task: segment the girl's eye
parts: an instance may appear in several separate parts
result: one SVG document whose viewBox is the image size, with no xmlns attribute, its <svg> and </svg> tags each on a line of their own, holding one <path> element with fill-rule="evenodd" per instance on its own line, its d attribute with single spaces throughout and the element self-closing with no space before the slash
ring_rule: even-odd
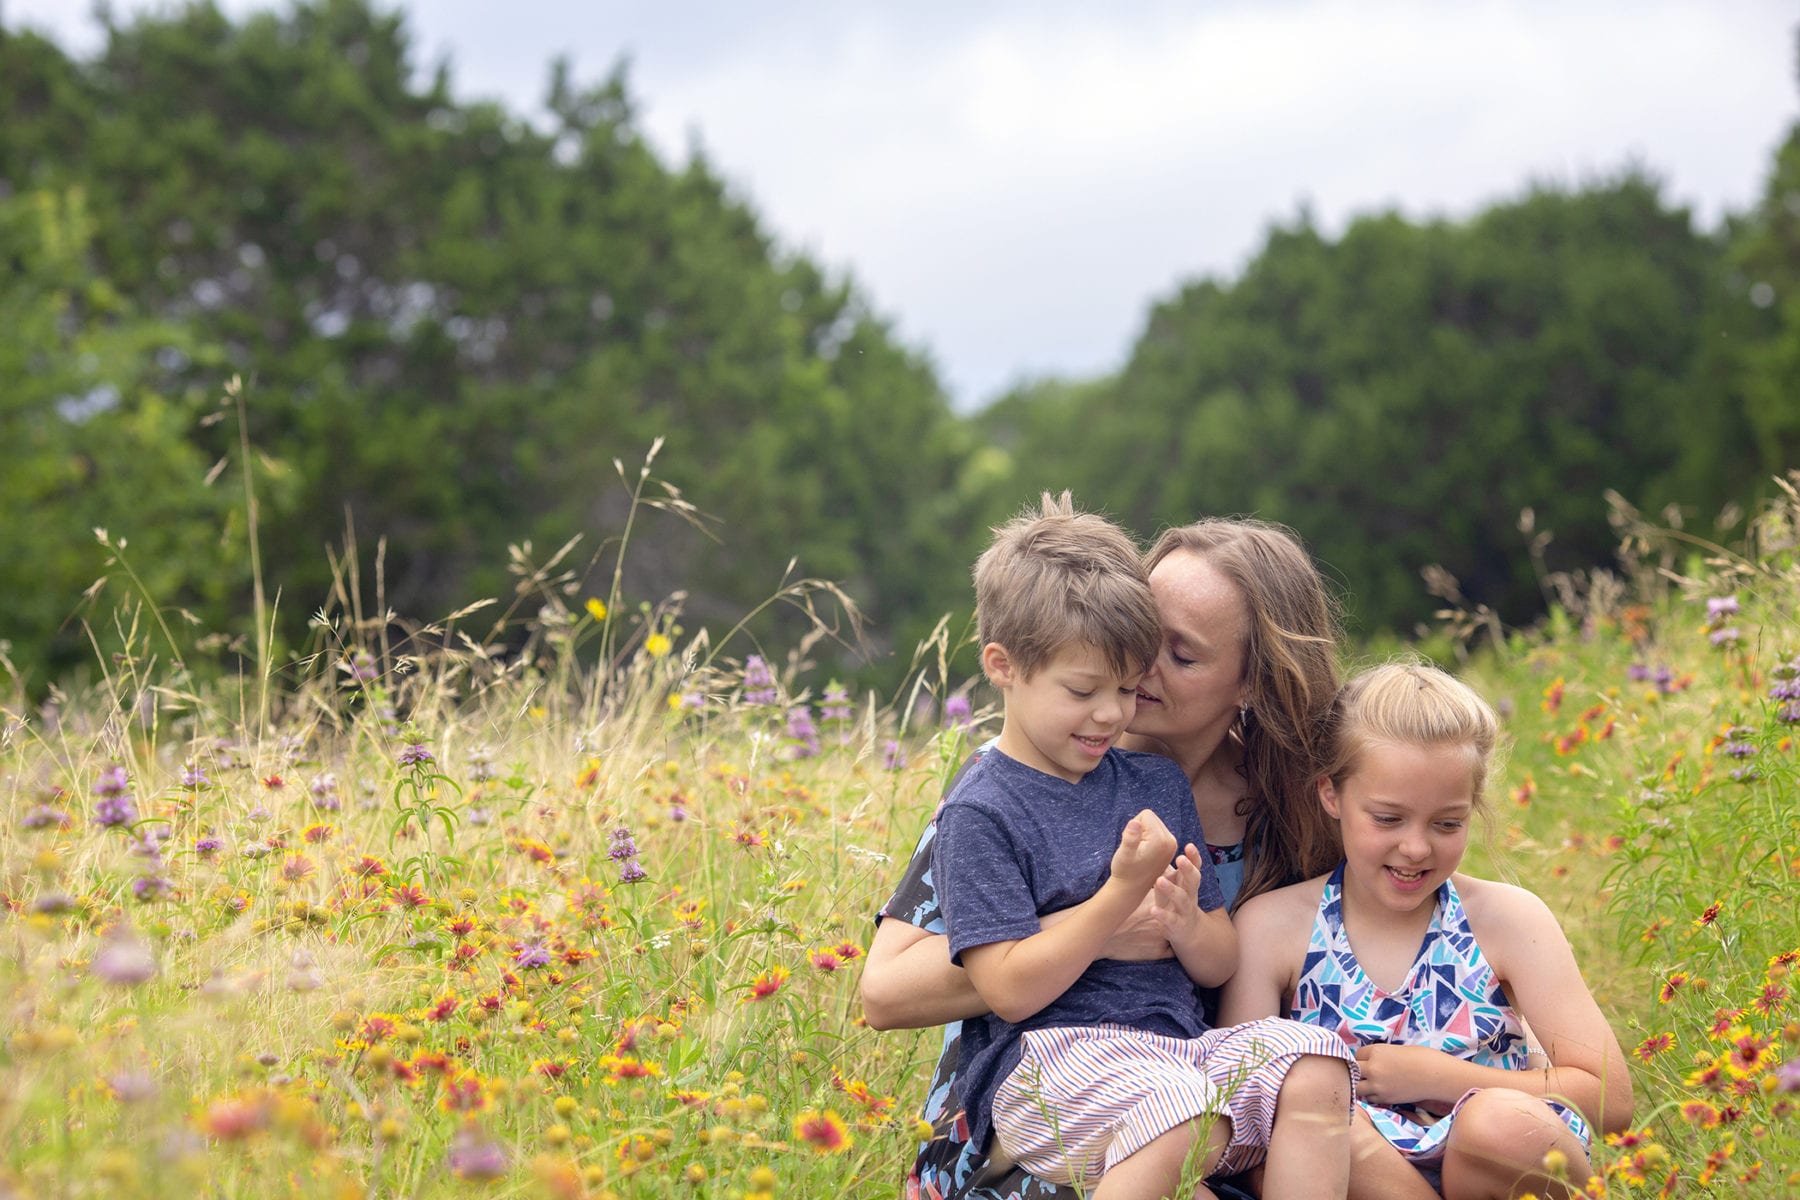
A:
<svg viewBox="0 0 1800 1200">
<path fill-rule="evenodd" d="M 1127 696 L 1135 698 L 1137 694 L 1137 689 L 1135 685 L 1130 687 L 1121 687 L 1118 693 L 1122 696 Z"/>
<path fill-rule="evenodd" d="M 1092 696 L 1092 690 L 1084 691 L 1071 688 L 1069 690 L 1071 695 L 1078 699 L 1086 699 Z"/>
<path fill-rule="evenodd" d="M 1390 814 L 1373 814 L 1372 819 L 1377 825 L 1387 827 L 1393 826 L 1399 824 L 1400 820 L 1397 816 Z"/>
<path fill-rule="evenodd" d="M 1460 831 L 1465 824 L 1461 821 L 1445 821 L 1439 823 L 1439 828 L 1445 832 L 1452 833 Z"/>
</svg>

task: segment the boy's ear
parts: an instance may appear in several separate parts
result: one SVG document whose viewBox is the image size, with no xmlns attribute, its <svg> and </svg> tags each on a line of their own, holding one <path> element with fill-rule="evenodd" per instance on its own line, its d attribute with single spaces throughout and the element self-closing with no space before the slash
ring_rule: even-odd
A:
<svg viewBox="0 0 1800 1200">
<path fill-rule="evenodd" d="M 1009 655 L 1004 646 L 996 642 L 989 642 L 983 646 L 980 657 L 981 666 L 989 682 L 995 687 L 1001 689 L 1009 687 L 1015 680 L 1016 672 Z"/>
<path fill-rule="evenodd" d="M 1329 777 L 1320 777 L 1317 781 L 1317 789 L 1321 805 L 1329 815 L 1335 819 L 1341 819 L 1340 800 L 1336 787 Z"/>
</svg>

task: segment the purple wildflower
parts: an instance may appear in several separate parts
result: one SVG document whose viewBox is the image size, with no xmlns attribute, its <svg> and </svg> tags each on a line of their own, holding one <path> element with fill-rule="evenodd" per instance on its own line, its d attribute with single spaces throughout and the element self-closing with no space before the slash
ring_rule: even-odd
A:
<svg viewBox="0 0 1800 1200">
<path fill-rule="evenodd" d="M 849 697 L 845 688 L 834 679 L 827 687 L 821 701 L 820 715 L 823 720 L 828 722 L 847 721 L 853 718 L 853 709 L 849 702 Z"/>
<path fill-rule="evenodd" d="M 190 790 L 197 790 L 210 786 L 210 781 L 203 769 L 199 765 L 189 764 L 184 771 L 180 779 L 180 785 L 184 788 Z"/>
<path fill-rule="evenodd" d="M 153 902 L 167 893 L 171 886 L 167 878 L 157 874 L 144 874 L 132 882 L 132 892 L 136 900 L 143 903 Z"/>
<path fill-rule="evenodd" d="M 636 857 L 639 852 L 631 830 L 627 827 L 621 826 L 614 830 L 610 837 L 608 857 L 615 861 L 620 862 Z"/>
<path fill-rule="evenodd" d="M 476 1125 L 470 1124 L 461 1128 L 454 1137 L 448 1151 L 447 1160 L 450 1168 L 460 1179 L 485 1181 L 499 1178 L 507 1172 L 509 1165 L 505 1150 L 499 1143 L 486 1135 Z"/>
<path fill-rule="evenodd" d="M 966 731 L 972 723 L 972 706 L 967 696 L 963 694 L 956 694 L 947 698 L 943 706 L 943 723 L 945 727 Z"/>
<path fill-rule="evenodd" d="M 33 902 L 31 909 L 32 913 L 48 915 L 60 915 L 71 911 L 75 906 L 75 899 L 64 891 L 48 891 L 39 894 Z"/>
<path fill-rule="evenodd" d="M 1672 668 L 1664 664 L 1659 664 L 1655 671 L 1653 680 L 1659 693 L 1668 694 L 1674 690 L 1674 674 Z"/>
<path fill-rule="evenodd" d="M 624 862 L 620 867 L 619 882 L 623 884 L 636 883 L 644 880 L 649 877 L 635 857 Z"/>
<path fill-rule="evenodd" d="M 410 767 L 434 762 L 434 757 L 427 747 L 421 743 L 414 742 L 407 745 L 398 758 L 399 765 L 403 767 Z"/>
<path fill-rule="evenodd" d="M 902 770 L 907 764 L 907 757 L 905 751 L 896 740 L 888 740 L 884 746 L 884 767 L 889 770 Z"/>
<path fill-rule="evenodd" d="M 115 797 L 124 795 L 129 786 L 129 779 L 125 768 L 121 765 L 116 765 L 101 773 L 93 787 L 94 794 L 104 797 Z"/>
<path fill-rule="evenodd" d="M 1752 743 L 1741 741 L 1730 741 L 1721 746 L 1721 752 L 1730 757 L 1741 759 L 1754 756 L 1757 752 L 1757 747 Z"/>
<path fill-rule="evenodd" d="M 146 1072 L 135 1070 L 123 1070 L 108 1076 L 106 1081 L 118 1102 L 125 1104 L 137 1103 L 155 1098 L 159 1093 L 160 1089 L 155 1078 Z"/>
<path fill-rule="evenodd" d="M 202 857 L 210 856 L 222 848 L 222 840 L 214 836 L 203 836 L 195 841 L 193 849 L 196 854 Z"/>
<path fill-rule="evenodd" d="M 94 811 L 94 822 L 106 828 L 114 828 L 129 825 L 137 819 L 137 813 L 132 798 L 125 795 L 107 795 L 96 803 Z"/>
<path fill-rule="evenodd" d="M 1725 618 L 1739 613 L 1740 609 L 1738 601 L 1735 594 L 1707 599 L 1707 613 L 1709 621 L 1716 625 L 1723 624 Z"/>
<path fill-rule="evenodd" d="M 154 977 L 157 971 L 156 960 L 149 945 L 135 934 L 128 932 L 113 932 L 106 940 L 93 959 L 92 974 L 107 983 L 119 986 L 137 986 Z"/>
<path fill-rule="evenodd" d="M 1710 643 L 1716 647 L 1723 647 L 1737 644 L 1741 636 L 1740 630 L 1734 626 L 1728 626 L 1713 631 L 1709 636 Z"/>
<path fill-rule="evenodd" d="M 744 685 L 743 698 L 746 703 L 754 705 L 774 704 L 779 697 L 773 676 L 761 655 L 751 654 L 746 659 L 744 669 Z"/>
<path fill-rule="evenodd" d="M 810 707 L 805 704 L 790 709 L 787 720 L 787 735 L 791 742 L 790 752 L 793 758 L 803 758 L 815 756 L 819 751 L 818 731 L 812 719 Z"/>
<path fill-rule="evenodd" d="M 22 826 L 28 830 L 34 830 L 53 827 L 66 830 L 72 823 L 72 818 L 68 813 L 45 804 L 39 804 L 28 811 L 22 819 Z"/>
<path fill-rule="evenodd" d="M 1627 669 L 1627 677 L 1630 682 L 1646 682 L 1652 677 L 1648 666 L 1642 663 L 1632 662 Z"/>
<path fill-rule="evenodd" d="M 1775 1073 L 1776 1089 L 1783 1092 L 1793 1092 L 1800 1091 L 1800 1058 L 1794 1058 L 1784 1063 Z"/>
<path fill-rule="evenodd" d="M 469 752 L 470 765 L 468 774 L 471 782 L 486 782 L 497 778 L 497 773 L 492 764 L 492 751 L 483 747 L 477 747 Z"/>
<path fill-rule="evenodd" d="M 339 668 L 347 677 L 347 686 L 352 686 L 370 681 L 377 677 L 378 671 L 373 657 L 367 650 L 357 650 L 339 664 Z"/>
<path fill-rule="evenodd" d="M 518 945 L 513 960 L 513 966 L 523 970 L 533 970 L 549 966 L 552 961 L 551 953 L 541 941 L 528 941 Z"/>
<path fill-rule="evenodd" d="M 1776 719 L 1785 724 L 1800 724 L 1800 701 L 1791 701 L 1781 706 L 1776 713 Z"/>
</svg>

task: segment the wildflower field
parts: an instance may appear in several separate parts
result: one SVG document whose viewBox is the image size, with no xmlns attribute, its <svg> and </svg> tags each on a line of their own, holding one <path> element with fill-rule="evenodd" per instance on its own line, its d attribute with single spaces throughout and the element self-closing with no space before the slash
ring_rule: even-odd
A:
<svg viewBox="0 0 1800 1200">
<path fill-rule="evenodd" d="M 401 642 L 344 594 L 315 617 L 316 647 L 254 674 L 200 681 L 205 647 L 133 582 L 127 547 L 109 540 L 112 613 L 92 680 L 34 702 L 0 692 L 0 857 L 6 913 L 0 983 L 8 1014 L 0 1056 L 0 1196 L 213 1196 L 892 1197 L 920 1134 L 915 1115 L 937 1045 L 935 1032 L 877 1034 L 861 1026 L 855 987 L 872 920 L 980 720 L 931 650 L 895 696 L 854 696 L 808 669 L 808 648 L 755 647 L 731 631 L 688 631 L 675 604 L 567 591 L 554 567 L 516 556 L 527 642 L 500 652 L 445 620 Z M 1800 574 L 1790 493 L 1730 552 L 1637 530 L 1620 571 L 1564 581 L 1546 628 L 1482 640 L 1464 668 L 1504 713 L 1514 751 L 1494 791 L 1494 838 L 1471 866 L 1531 886 L 1557 911 L 1632 1060 L 1639 1098 L 1635 1132 L 1598 1149 L 1590 1195 L 1800 1195 L 1800 752 Z"/>
</svg>

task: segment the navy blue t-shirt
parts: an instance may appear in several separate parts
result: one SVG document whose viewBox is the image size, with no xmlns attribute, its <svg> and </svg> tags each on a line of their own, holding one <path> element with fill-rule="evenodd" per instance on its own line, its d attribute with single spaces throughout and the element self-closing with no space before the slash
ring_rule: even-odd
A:
<svg viewBox="0 0 1800 1200">
<path fill-rule="evenodd" d="M 1182 846 L 1206 844 L 1187 778 L 1171 760 L 1157 755 L 1112 749 L 1076 784 L 1037 770 L 994 750 L 968 769 L 939 811 L 931 864 L 954 963 L 967 948 L 1029 937 L 1040 930 L 1039 917 L 1090 899 L 1106 881 L 1125 823 L 1145 807 L 1155 811 Z M 1019 1061 L 1022 1033 L 1031 1029 L 1116 1023 L 1168 1036 L 1194 1037 L 1205 1031 L 1195 986 L 1177 958 L 1146 961 L 1096 960 L 1063 995 L 1022 1023 L 1012 1024 L 992 1015 L 964 1022 L 959 1082 L 974 1144 L 986 1149 L 993 1091 Z M 1215 871 L 1203 853 L 1200 907 L 1210 911 L 1224 906 Z"/>
</svg>

